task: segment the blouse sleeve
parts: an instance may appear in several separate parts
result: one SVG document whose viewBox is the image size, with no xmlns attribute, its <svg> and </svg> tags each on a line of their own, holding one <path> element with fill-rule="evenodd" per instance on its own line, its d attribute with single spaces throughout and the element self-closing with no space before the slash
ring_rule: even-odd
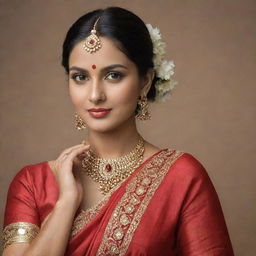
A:
<svg viewBox="0 0 256 256">
<path fill-rule="evenodd" d="M 7 195 L 7 199 L 5 209 L 4 221 L 3 238 L 4 248 L 12 243 L 29 242 L 38 234 L 40 225 L 38 212 L 34 196 L 33 184 L 31 182 L 30 175 L 29 171 L 27 167 L 23 167 L 16 175 L 13 179 L 9 187 Z"/>
<path fill-rule="evenodd" d="M 187 175 L 185 183 L 187 188 L 184 199 L 178 230 L 178 241 L 179 255 L 186 256 L 204 256 L 208 255 L 221 256 L 232 256 L 234 255 L 226 224 L 219 199 L 214 187 L 206 171 L 200 162 L 193 157 L 192 155 L 188 154 L 188 161 L 186 167 L 189 174 Z"/>
</svg>

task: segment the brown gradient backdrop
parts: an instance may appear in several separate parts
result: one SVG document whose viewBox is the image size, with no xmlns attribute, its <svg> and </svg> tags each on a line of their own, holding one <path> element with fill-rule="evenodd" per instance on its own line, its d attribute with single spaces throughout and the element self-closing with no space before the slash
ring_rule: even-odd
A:
<svg viewBox="0 0 256 256">
<path fill-rule="evenodd" d="M 118 1 L 98 0 L 88 1 L 76 0 L 70 1 L 22 0 L 1 1 L 1 35 L 0 39 L 1 83 L 1 216 L 2 221 L 7 190 L 12 177 L 25 165 L 53 159 L 65 148 L 78 143 L 82 140 L 83 134 L 74 129 L 73 114 L 74 110 L 69 98 L 64 71 L 60 65 L 62 41 L 69 26 L 81 15 L 93 9 L 114 5 L 127 8 L 138 14 L 144 21 L 160 28 L 164 39 L 167 43 L 168 58 L 174 60 L 176 65 L 176 79 L 179 83 L 169 101 L 164 104 L 152 105 L 152 121 L 139 125 L 145 137 L 158 146 L 174 148 L 193 154 L 206 168 L 214 184 L 220 198 L 236 255 L 243 256 L 255 256 L 256 227 L 255 158 L 256 145 L 255 134 L 255 102 L 256 20 L 256 2 L 252 0 L 226 0 L 221 1 L 205 0 L 184 1 L 174 0 L 168 1 L 160 0 L 156 1 L 142 0 Z"/>
</svg>

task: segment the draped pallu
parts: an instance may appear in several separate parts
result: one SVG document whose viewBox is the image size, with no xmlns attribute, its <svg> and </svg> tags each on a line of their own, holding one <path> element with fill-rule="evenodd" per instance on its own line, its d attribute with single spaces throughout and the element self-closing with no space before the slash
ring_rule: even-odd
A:
<svg viewBox="0 0 256 256">
<path fill-rule="evenodd" d="M 162 149 L 149 158 L 128 177 L 125 181 L 105 195 L 102 200 L 92 207 L 86 210 L 79 208 L 76 213 L 65 254 L 67 256 L 96 255 L 100 256 L 113 255 L 131 255 L 192 256 L 196 255 L 234 256 L 232 247 L 218 196 L 210 179 L 205 169 L 199 161 L 189 153 L 168 149 Z M 5 247 L 15 242 L 29 242 L 39 233 L 41 224 L 53 208 L 58 198 L 58 189 L 57 182 L 48 162 L 39 163 L 25 166 L 17 173 L 9 187 L 5 213 L 3 236 Z"/>
</svg>

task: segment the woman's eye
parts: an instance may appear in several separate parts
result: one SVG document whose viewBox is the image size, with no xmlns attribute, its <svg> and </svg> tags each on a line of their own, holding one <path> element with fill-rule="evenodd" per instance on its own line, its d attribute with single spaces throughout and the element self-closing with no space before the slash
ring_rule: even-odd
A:
<svg viewBox="0 0 256 256">
<path fill-rule="evenodd" d="M 87 80 L 86 77 L 87 76 L 83 74 L 79 74 L 75 73 L 76 74 L 71 75 L 71 78 L 76 81 L 79 82 L 86 80 Z"/>
<path fill-rule="evenodd" d="M 118 72 L 112 72 L 108 74 L 107 77 L 108 79 L 113 80 L 120 80 L 122 78 L 122 74 Z"/>
</svg>

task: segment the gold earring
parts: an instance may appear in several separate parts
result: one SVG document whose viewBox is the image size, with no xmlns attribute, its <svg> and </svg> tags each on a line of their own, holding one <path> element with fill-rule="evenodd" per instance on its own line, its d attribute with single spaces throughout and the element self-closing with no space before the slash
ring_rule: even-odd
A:
<svg viewBox="0 0 256 256">
<path fill-rule="evenodd" d="M 136 116 L 137 119 L 143 121 L 149 120 L 151 119 L 151 115 L 149 111 L 148 106 L 147 97 L 145 96 L 141 96 L 139 100 L 138 101 L 139 108 L 138 112 Z"/>
<path fill-rule="evenodd" d="M 76 113 L 75 114 L 75 126 L 77 130 L 82 130 L 86 129 L 86 126 L 82 118 Z"/>
</svg>

